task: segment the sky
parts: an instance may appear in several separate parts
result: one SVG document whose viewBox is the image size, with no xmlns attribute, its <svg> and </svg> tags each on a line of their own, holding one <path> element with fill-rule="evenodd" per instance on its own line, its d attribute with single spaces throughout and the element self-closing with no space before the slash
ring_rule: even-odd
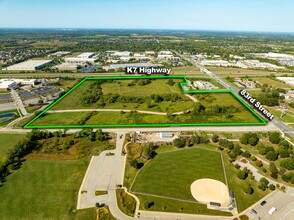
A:
<svg viewBox="0 0 294 220">
<path fill-rule="evenodd" d="M 272 32 L 294 32 L 294 0 L 0 0 L 0 28 L 110 28 L 139 29 L 175 29 L 208 30 L 245 31 Z"/>
</svg>

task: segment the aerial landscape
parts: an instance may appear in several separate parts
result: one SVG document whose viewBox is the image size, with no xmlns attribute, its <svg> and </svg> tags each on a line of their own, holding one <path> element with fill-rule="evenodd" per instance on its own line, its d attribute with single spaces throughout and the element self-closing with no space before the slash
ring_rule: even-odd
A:
<svg viewBox="0 0 294 220">
<path fill-rule="evenodd" d="M 29 219 L 122 220 L 262 220 L 294 220 L 294 15 L 294 3 L 289 0 L 254 1 L 238 2 L 230 0 L 214 1 L 178 1 L 154 0 L 144 1 L 124 0 L 99 1 L 85 0 L 38 1 L 2 0 L 0 6 L 0 219 L 7 220 Z"/>
</svg>

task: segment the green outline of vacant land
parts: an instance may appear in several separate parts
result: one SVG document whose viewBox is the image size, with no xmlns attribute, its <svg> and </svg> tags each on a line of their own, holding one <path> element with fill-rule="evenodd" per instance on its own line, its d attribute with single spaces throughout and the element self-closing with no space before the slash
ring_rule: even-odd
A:
<svg viewBox="0 0 294 220">
<path fill-rule="evenodd" d="M 101 77 L 85 78 L 78 83 L 71 89 L 65 94 L 50 105 L 43 111 L 34 118 L 28 123 L 23 128 L 49 129 L 53 129 L 74 128 L 99 128 L 132 127 L 160 127 L 183 126 L 222 126 L 261 125 L 265 125 L 268 123 L 261 117 L 248 105 L 233 92 L 230 90 L 187 90 L 183 87 L 188 84 L 188 80 L 187 80 L 186 76 L 112 76 L 110 77 Z M 181 79 L 184 81 L 180 83 L 181 90 L 186 94 L 203 93 L 230 93 L 250 111 L 260 122 L 235 122 L 213 123 L 209 124 L 205 123 L 201 124 L 176 124 L 178 123 L 172 124 L 111 124 L 103 125 L 99 124 L 95 125 L 78 125 L 46 126 L 39 125 L 37 126 L 31 126 L 31 124 L 44 114 L 73 91 L 79 86 L 83 83 L 88 80 L 117 80 L 120 79 L 177 79 Z"/>
</svg>

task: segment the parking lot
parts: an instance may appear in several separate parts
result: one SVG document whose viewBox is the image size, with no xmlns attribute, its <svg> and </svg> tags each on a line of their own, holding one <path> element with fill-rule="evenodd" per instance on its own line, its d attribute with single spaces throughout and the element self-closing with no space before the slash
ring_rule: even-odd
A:
<svg viewBox="0 0 294 220">
<path fill-rule="evenodd" d="M 255 214 L 254 211 L 250 210 L 246 214 L 248 215 L 249 219 L 260 220 L 293 220 L 294 218 L 294 189 L 289 187 L 286 193 L 279 191 L 265 200 L 267 202 L 263 206 L 259 204 L 252 208 L 257 212 Z M 272 215 L 268 214 L 269 210 L 273 207 L 275 207 L 277 211 L 274 211 Z"/>
</svg>

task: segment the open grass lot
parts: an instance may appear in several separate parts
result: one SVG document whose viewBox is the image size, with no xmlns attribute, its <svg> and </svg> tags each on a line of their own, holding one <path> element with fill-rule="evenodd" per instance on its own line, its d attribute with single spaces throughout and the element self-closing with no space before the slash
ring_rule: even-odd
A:
<svg viewBox="0 0 294 220">
<path fill-rule="evenodd" d="M 7 178 L 7 182 L 2 186 L 0 188 L 1 200 L 0 207 L 1 219 L 63 219 L 67 220 L 76 219 L 96 219 L 96 214 L 95 209 L 90 209 L 79 211 L 76 210 L 77 193 L 87 168 L 88 162 L 87 160 L 55 161 L 28 161 L 23 164 L 22 168 L 16 171 Z"/>
<path fill-rule="evenodd" d="M 278 72 L 265 70 L 261 70 L 243 69 L 239 68 L 213 67 L 208 67 L 209 70 L 223 77 L 230 76 L 247 76 L 245 75 L 252 76 L 264 76 L 272 74 L 279 75 L 283 75 L 288 73 L 284 72 Z M 291 74 L 293 73 L 289 73 L 287 74 Z"/>
<path fill-rule="evenodd" d="M 283 82 L 276 79 L 272 79 L 267 77 L 256 77 L 252 78 L 252 79 L 257 81 L 263 84 L 268 84 L 268 85 L 273 87 L 276 88 L 281 88 L 285 89 L 287 88 L 291 88 L 291 86 L 286 84 L 286 83 Z"/>
<path fill-rule="evenodd" d="M 116 109 L 141 110 L 157 111 L 162 112 L 167 111 L 182 111 L 190 109 L 193 105 L 193 101 L 186 97 L 184 95 L 180 87 L 179 83 L 184 80 L 178 79 L 174 79 L 175 84 L 172 86 L 166 84 L 167 80 L 165 79 L 155 79 L 151 83 L 144 86 L 135 85 L 131 86 L 127 85 L 134 80 L 116 80 L 112 82 L 107 82 L 102 84 L 102 91 L 104 95 L 111 94 L 117 94 L 123 96 L 148 97 L 153 94 L 160 94 L 158 95 L 175 93 L 180 95 L 183 101 L 175 102 L 164 102 L 151 105 L 147 106 L 146 104 L 132 103 L 113 103 L 107 104 L 104 108 Z M 85 104 L 83 99 L 83 95 L 87 90 L 93 81 L 85 81 L 73 91 L 59 102 L 51 108 L 51 110 L 72 109 L 93 109 L 98 108 L 96 104 Z"/>
<path fill-rule="evenodd" d="M 0 136 L 0 159 L 1 159 L 3 155 L 7 152 L 7 150 L 11 149 L 17 142 L 22 140 L 25 136 L 24 134 L 7 134 L 1 133 Z"/>
<path fill-rule="evenodd" d="M 172 70 L 172 74 L 177 75 L 202 75 L 204 76 L 205 74 L 201 72 L 199 68 L 191 66 L 186 66 L 188 67 L 173 67 Z"/>
<path fill-rule="evenodd" d="M 120 99 L 128 101 L 118 101 L 108 102 L 102 101 L 104 104 L 95 101 L 90 104 L 85 104 L 85 98 L 83 98 L 88 89 L 92 85 L 93 81 L 85 81 L 61 100 L 54 105 L 50 110 L 93 109 L 93 112 L 49 112 L 44 114 L 30 125 L 37 126 L 43 125 L 46 126 L 62 125 L 66 126 L 75 125 L 122 125 L 135 124 L 139 125 L 146 124 L 194 124 L 233 123 L 247 122 L 254 123 L 260 122 L 258 118 L 254 115 L 238 100 L 231 93 L 210 93 L 194 94 L 193 96 L 205 106 L 207 110 L 205 114 L 197 114 L 191 113 L 196 103 L 184 95 L 179 85 L 182 79 L 173 79 L 174 85 L 167 85 L 167 79 L 154 79 L 148 84 L 144 85 L 140 85 L 138 81 L 131 79 L 125 79 L 123 80 L 114 80 L 102 83 L 99 92 L 103 93 L 103 98 L 114 97 L 110 94 L 118 94 Z M 169 95 L 174 93 L 178 95 L 177 101 L 173 101 L 169 99 L 157 102 L 152 99 L 147 99 L 151 94 L 164 95 Z M 217 106 L 221 106 L 224 108 L 233 106 L 236 110 L 225 113 L 212 114 L 210 110 Z M 144 111 L 156 112 L 155 113 L 137 112 L 128 112 L 122 113 L 121 110 Z M 138 98 L 143 100 L 141 103 L 130 101 L 134 98 Z M 99 109 L 104 109 L 104 111 L 99 111 Z M 110 111 L 114 109 L 119 111 Z M 157 112 L 165 114 L 156 114 Z"/>
<path fill-rule="evenodd" d="M 132 188 L 133 192 L 149 193 L 150 194 L 188 200 L 195 201 L 190 191 L 190 186 L 196 179 L 207 178 L 215 179 L 225 183 L 224 171 L 222 165 L 220 152 L 197 148 L 187 149 L 163 153 L 159 153 L 158 155 L 142 168 L 137 177 Z"/>
<path fill-rule="evenodd" d="M 152 196 L 140 195 L 135 195 L 139 198 L 140 202 L 140 210 L 154 211 L 167 212 L 180 212 L 190 214 L 208 215 L 223 216 L 232 216 L 232 214 L 228 212 L 219 211 L 217 210 L 207 209 L 207 206 L 203 204 L 197 203 L 184 202 L 170 199 L 156 197 Z M 144 204 L 149 203 L 151 203 L 154 202 L 154 205 L 148 209 L 144 208 Z"/>
<path fill-rule="evenodd" d="M 286 114 L 284 114 L 282 118 L 280 117 L 282 112 L 283 111 L 279 111 L 272 108 L 270 108 L 270 111 L 275 117 L 276 118 L 286 123 L 294 123 L 294 113 L 287 111 L 286 110 Z"/>
</svg>

